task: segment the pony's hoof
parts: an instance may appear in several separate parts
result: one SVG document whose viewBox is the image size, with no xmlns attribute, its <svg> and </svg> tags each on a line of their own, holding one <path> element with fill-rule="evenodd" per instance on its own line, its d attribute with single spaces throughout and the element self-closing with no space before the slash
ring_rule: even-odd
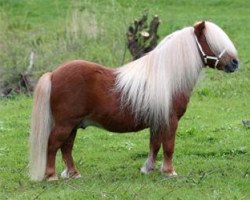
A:
<svg viewBox="0 0 250 200">
<path fill-rule="evenodd" d="M 172 177 L 177 176 L 177 172 L 176 174 L 175 170 L 171 171 L 172 172 L 168 171 L 161 170 L 162 174 L 166 175 L 168 177 Z"/>
<path fill-rule="evenodd" d="M 165 173 L 168 177 L 172 177 L 177 176 L 177 174 L 174 170 L 173 172 Z"/>
<path fill-rule="evenodd" d="M 53 176 L 51 176 L 46 179 L 48 182 L 57 181 L 58 179 L 59 178 L 55 175 Z"/>
<path fill-rule="evenodd" d="M 77 172 L 71 173 L 67 170 L 69 169 L 65 169 L 61 174 L 61 177 L 65 179 L 72 178 L 76 179 L 81 178 L 81 175 Z"/>
<path fill-rule="evenodd" d="M 81 178 L 81 174 L 78 173 L 73 176 L 72 177 L 72 178 L 77 179 Z"/>
<path fill-rule="evenodd" d="M 155 170 L 153 168 L 149 168 L 145 166 L 143 166 L 140 170 L 141 173 L 144 174 L 148 174 L 152 172 L 153 171 Z"/>
<path fill-rule="evenodd" d="M 61 178 L 65 178 L 63 179 L 69 178 L 69 174 L 67 169 L 65 169 L 61 174 Z"/>
</svg>

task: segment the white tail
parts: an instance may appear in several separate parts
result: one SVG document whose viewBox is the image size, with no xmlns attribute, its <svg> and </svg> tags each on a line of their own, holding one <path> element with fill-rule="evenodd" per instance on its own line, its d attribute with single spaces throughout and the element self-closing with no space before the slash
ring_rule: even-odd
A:
<svg viewBox="0 0 250 200">
<path fill-rule="evenodd" d="M 51 73 L 45 73 L 39 80 L 36 87 L 34 94 L 34 98 L 32 115 L 31 132 L 29 140 L 30 152 L 29 172 L 32 180 L 36 181 L 40 181 L 44 179 L 47 160 L 47 151 L 48 139 L 51 131 L 52 125 L 52 119 L 50 105 L 51 81 Z"/>
</svg>

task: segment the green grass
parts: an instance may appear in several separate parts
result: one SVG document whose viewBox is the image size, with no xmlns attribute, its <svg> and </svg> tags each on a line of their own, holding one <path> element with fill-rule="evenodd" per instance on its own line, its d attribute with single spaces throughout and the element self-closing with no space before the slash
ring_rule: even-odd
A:
<svg viewBox="0 0 250 200">
<path fill-rule="evenodd" d="M 158 33 L 162 37 L 179 28 L 189 25 L 200 19 L 208 19 L 217 23 L 229 34 L 238 50 L 241 63 L 241 68 L 238 72 L 231 74 L 205 69 L 191 99 L 186 115 L 180 122 L 177 134 L 174 161 L 175 167 L 179 176 L 175 178 L 164 177 L 159 171 L 162 159 L 162 151 L 158 155 L 156 171 L 146 176 L 139 173 L 139 169 L 147 159 L 149 134 L 147 130 L 134 134 L 113 134 L 97 128 L 90 128 L 78 132 L 74 148 L 74 158 L 83 178 L 76 180 L 62 180 L 51 183 L 46 182 L 36 183 L 30 181 L 27 175 L 28 153 L 28 139 L 32 98 L 24 95 L 0 99 L 0 199 L 192 199 L 250 199 L 249 173 L 250 169 L 250 129 L 243 126 L 242 120 L 250 120 L 250 69 L 249 62 L 250 46 L 248 46 L 250 25 L 249 21 L 250 5 L 248 1 L 236 1 L 222 0 L 200 1 L 196 0 L 182 1 L 139 1 L 125 0 L 115 1 L 107 0 L 93 1 L 87 0 L 83 1 L 15 0 L 0 0 L 0 84 L 11 84 L 15 82 L 18 72 L 23 72 L 28 65 L 28 58 L 31 50 L 35 51 L 36 56 L 33 74 L 35 78 L 47 70 L 51 70 L 64 61 L 79 58 L 93 61 L 109 66 L 120 66 L 124 51 L 126 28 L 133 19 L 140 16 L 144 10 L 148 10 L 150 16 L 156 14 L 160 16 L 162 22 Z M 57 166 L 58 173 L 63 170 L 63 164 L 58 153 Z M 126 58 L 128 62 L 131 58 L 127 51 Z"/>
<path fill-rule="evenodd" d="M 177 134 L 175 158 L 174 158 L 176 170 L 180 175 L 176 178 L 167 178 L 160 174 L 159 169 L 161 164 L 162 152 L 158 156 L 156 171 L 146 176 L 140 174 L 139 169 L 146 159 L 148 150 L 148 134 L 147 130 L 134 134 L 121 135 L 108 133 L 106 131 L 95 128 L 89 128 L 85 131 L 79 131 L 74 148 L 74 156 L 78 167 L 83 177 L 78 180 L 63 180 L 53 183 L 32 183 L 27 176 L 27 146 L 29 121 L 31 106 L 31 101 L 30 97 L 21 96 L 10 99 L 1 100 L 0 113 L 1 117 L 0 130 L 1 143 L 0 154 L 1 194 L 3 198 L 26 199 L 34 199 L 37 195 L 42 199 L 75 199 L 79 198 L 96 199 L 108 198 L 127 199 L 135 198 L 142 199 L 178 199 L 248 199 L 249 195 L 249 130 L 241 124 L 241 120 L 250 115 L 244 106 L 247 102 L 241 101 L 239 97 L 234 97 L 228 102 L 221 98 L 202 97 L 195 92 L 187 113 L 181 122 Z M 58 173 L 63 170 L 63 165 L 59 155 L 58 158 Z"/>
</svg>

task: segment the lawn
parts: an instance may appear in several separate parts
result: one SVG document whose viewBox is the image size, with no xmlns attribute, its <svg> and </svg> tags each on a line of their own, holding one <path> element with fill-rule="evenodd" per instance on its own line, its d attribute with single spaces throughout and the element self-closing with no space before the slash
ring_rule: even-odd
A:
<svg viewBox="0 0 250 200">
<path fill-rule="evenodd" d="M 29 55 L 31 51 L 35 52 L 33 77 L 37 77 L 46 71 L 54 69 L 58 65 L 68 60 L 81 58 L 113 67 L 121 66 L 126 40 L 125 32 L 128 26 L 134 19 L 140 17 L 146 9 L 150 18 L 157 13 L 162 21 L 158 32 L 161 38 L 170 33 L 185 26 L 191 26 L 196 20 L 204 19 L 213 21 L 223 28 L 234 42 L 239 54 L 241 65 L 240 70 L 232 74 L 228 74 L 214 70 L 204 69 L 200 79 L 194 91 L 186 114 L 180 122 L 177 133 L 174 163 L 178 176 L 173 178 L 166 177 L 159 172 L 162 159 L 162 150 L 158 155 L 156 171 L 148 175 L 142 175 L 139 170 L 147 158 L 149 138 L 148 130 L 130 134 L 114 134 L 101 129 L 90 127 L 83 131 L 78 131 L 74 149 L 74 157 L 82 178 L 75 180 L 61 180 L 54 182 L 31 182 L 28 177 L 28 140 L 32 102 L 32 97 L 27 95 L 19 95 L 6 98 L 0 97 L 0 199 L 186 199 L 250 199 L 250 193 L 250 129 L 243 125 L 242 120 L 250 120 L 250 72 L 249 57 L 250 3 L 245 0 L 218 0 L 204 1 L 192 0 L 188 1 L 160 0 L 139 1 L 131 0 L 97 0 L 73 1 L 65 0 L 61 1 L 37 0 L 0 0 L 0 84 L 13 85 L 18 78 L 18 74 L 26 69 L 29 63 Z M 59 174 L 63 169 L 60 152 L 57 157 L 57 169 Z M 126 52 L 125 62 L 131 61 L 131 56 Z"/>
</svg>

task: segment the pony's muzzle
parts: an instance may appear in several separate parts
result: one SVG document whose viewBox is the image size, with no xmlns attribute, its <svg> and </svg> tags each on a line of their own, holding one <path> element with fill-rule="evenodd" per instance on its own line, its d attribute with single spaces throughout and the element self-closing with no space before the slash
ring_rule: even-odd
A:
<svg viewBox="0 0 250 200">
<path fill-rule="evenodd" d="M 239 61 L 236 59 L 232 59 L 226 66 L 225 64 L 224 70 L 225 72 L 230 73 L 231 73 L 237 70 L 239 66 Z"/>
</svg>

